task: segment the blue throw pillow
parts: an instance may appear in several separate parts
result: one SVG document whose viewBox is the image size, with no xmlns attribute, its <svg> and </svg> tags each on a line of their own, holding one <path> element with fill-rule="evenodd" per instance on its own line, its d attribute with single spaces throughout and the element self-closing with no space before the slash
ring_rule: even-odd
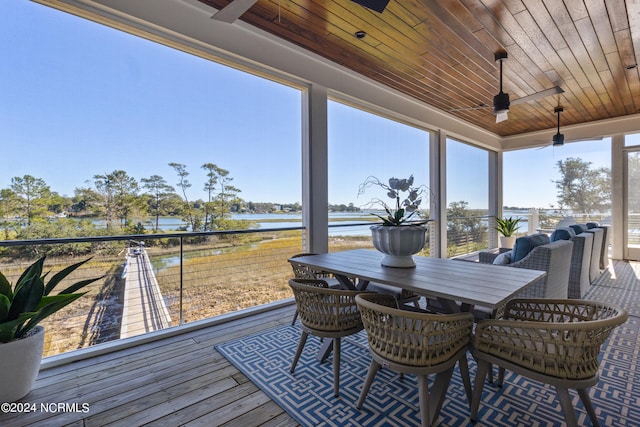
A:
<svg viewBox="0 0 640 427">
<path fill-rule="evenodd" d="M 575 237 L 575 233 L 572 228 L 561 228 L 553 231 L 551 235 L 550 239 L 552 242 L 560 240 L 570 240 L 574 235 Z"/>
<path fill-rule="evenodd" d="M 493 264 L 496 265 L 508 265 L 511 261 L 511 259 L 512 251 L 508 251 L 500 254 L 494 259 Z"/>
<path fill-rule="evenodd" d="M 574 224 L 569 226 L 572 228 L 574 228 L 573 229 L 576 234 L 576 235 L 581 233 L 587 231 L 587 226 L 582 224 Z"/>
<path fill-rule="evenodd" d="M 539 233 L 534 235 L 519 237 L 521 238 L 516 239 L 516 242 L 512 251 L 511 262 L 513 263 L 518 261 L 522 259 L 528 255 L 535 247 L 549 243 L 550 243 L 550 239 L 548 235 L 543 233 Z"/>
<path fill-rule="evenodd" d="M 597 228 L 599 227 L 599 224 L 596 222 L 588 222 L 587 221 L 586 226 L 588 229 Z"/>
</svg>

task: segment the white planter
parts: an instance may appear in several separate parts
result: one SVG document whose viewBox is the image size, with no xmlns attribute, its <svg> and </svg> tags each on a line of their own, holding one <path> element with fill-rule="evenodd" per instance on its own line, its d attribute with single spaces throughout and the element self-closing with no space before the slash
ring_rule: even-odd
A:
<svg viewBox="0 0 640 427">
<path fill-rule="evenodd" d="M 500 246 L 501 248 L 505 248 L 512 249 L 515 243 L 516 237 L 514 236 L 504 237 L 506 236 L 500 236 Z"/>
<path fill-rule="evenodd" d="M 6 343 L 0 343 L 0 403 L 5 403 L 14 402 L 20 399 L 29 393 L 34 384 L 39 371 L 44 345 L 44 327 L 36 326 L 27 337 Z"/>
<path fill-rule="evenodd" d="M 381 265 L 389 267 L 410 268 L 416 265 L 413 259 L 412 255 L 421 251 L 425 244 L 427 227 L 415 225 L 409 226 L 388 226 L 376 225 L 370 227 L 372 234 L 372 241 L 375 248 L 379 251 L 385 254 L 381 261 Z"/>
</svg>

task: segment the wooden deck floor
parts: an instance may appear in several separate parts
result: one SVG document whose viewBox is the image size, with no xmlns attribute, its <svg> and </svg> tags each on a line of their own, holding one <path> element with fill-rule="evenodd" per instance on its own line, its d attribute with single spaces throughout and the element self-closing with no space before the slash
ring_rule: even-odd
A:
<svg viewBox="0 0 640 427">
<path fill-rule="evenodd" d="M 295 426 L 300 425 L 215 350 L 214 345 L 284 323 L 290 322 L 294 311 L 294 305 L 218 325 L 57 367 L 41 371 L 34 389 L 22 401 L 34 406 L 21 409 L 20 413 L 0 413 L 0 426 L 135 426 L 146 425 L 169 426 Z"/>
</svg>

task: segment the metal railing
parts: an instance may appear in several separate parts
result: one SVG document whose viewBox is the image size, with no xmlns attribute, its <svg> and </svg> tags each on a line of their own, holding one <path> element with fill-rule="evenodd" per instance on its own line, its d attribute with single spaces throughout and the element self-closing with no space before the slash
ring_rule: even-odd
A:
<svg viewBox="0 0 640 427">
<path fill-rule="evenodd" d="M 119 339 L 122 326 L 126 276 L 124 272 L 126 252 L 131 245 L 144 240 L 145 253 L 148 257 L 164 303 L 172 320 L 170 327 L 205 319 L 227 313 L 289 298 L 292 294 L 287 283 L 292 273 L 287 258 L 302 251 L 302 227 L 192 233 L 176 233 L 11 241 L 0 241 L 0 269 L 13 284 L 23 270 L 42 255 L 48 254 L 44 269 L 54 272 L 72 263 L 91 257 L 89 261 L 68 278 L 69 282 L 91 277 L 106 276 L 86 288 L 87 294 L 43 322 L 46 330 L 45 357 Z M 145 331 L 144 325 L 132 325 L 127 329 Z"/>
<path fill-rule="evenodd" d="M 0 269 L 13 283 L 27 266 L 43 255 L 48 255 L 44 268 L 54 271 L 91 256 L 92 260 L 81 267 L 67 280 L 74 281 L 84 278 L 106 276 L 87 288 L 87 294 L 45 321 L 46 333 L 45 355 L 49 356 L 120 339 L 123 319 L 125 273 L 125 254 L 130 246 L 139 245 L 142 240 L 164 304 L 156 304 L 167 308 L 172 327 L 202 320 L 236 311 L 290 298 L 292 295 L 287 283 L 293 273 L 287 259 L 304 250 L 304 227 L 281 227 L 283 228 L 110 236 L 0 241 Z M 449 234 L 448 257 L 475 252 L 488 247 L 489 216 L 450 219 L 450 229 L 460 231 Z M 369 230 L 370 222 L 334 224 L 329 225 L 329 251 L 338 251 L 356 248 L 373 248 Z M 428 241 L 421 255 L 428 256 L 430 245 Z"/>
</svg>

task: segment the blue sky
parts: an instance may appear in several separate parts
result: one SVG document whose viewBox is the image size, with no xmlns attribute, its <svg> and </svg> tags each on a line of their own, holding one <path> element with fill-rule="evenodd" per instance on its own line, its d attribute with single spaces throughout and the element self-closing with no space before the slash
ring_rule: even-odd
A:
<svg viewBox="0 0 640 427">
<path fill-rule="evenodd" d="M 169 162 L 185 163 L 190 174 L 190 199 L 204 198 L 205 172 L 199 166 L 211 162 L 227 170 L 246 201 L 288 203 L 301 201 L 300 189 L 301 91 L 245 73 L 28 1 L 4 0 L 0 1 L 0 52 L 3 58 L 0 68 L 0 143 L 3 147 L 0 162 L 0 188 L 9 187 L 12 177 L 28 174 L 44 179 L 53 191 L 70 196 L 76 187 L 87 186 L 94 175 L 122 169 L 139 180 L 157 173 L 173 186 L 178 180 Z M 332 102 L 329 109 L 329 203 L 366 204 L 368 197 L 357 198 L 358 185 L 370 174 L 383 179 L 415 175 L 416 183 L 428 183 L 428 149 L 426 132 Z M 533 207 L 548 207 L 555 203 L 555 162 L 566 157 L 580 157 L 597 165 L 608 165 L 607 143 L 600 141 L 506 154 L 504 195 L 506 204 Z M 449 201 L 468 200 L 471 207 L 486 207 L 486 181 L 478 164 L 485 156 L 476 149 L 457 148 L 448 169 L 457 171 L 448 186 Z"/>
</svg>

